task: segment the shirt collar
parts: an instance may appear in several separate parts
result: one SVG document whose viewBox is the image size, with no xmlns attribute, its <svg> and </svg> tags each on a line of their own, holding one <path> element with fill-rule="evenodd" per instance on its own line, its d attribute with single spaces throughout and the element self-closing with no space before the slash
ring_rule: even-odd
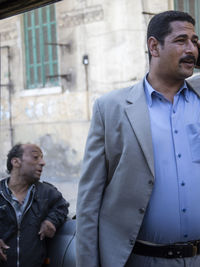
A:
<svg viewBox="0 0 200 267">
<path fill-rule="evenodd" d="M 7 194 L 11 195 L 11 192 L 8 186 L 8 182 L 10 178 L 7 178 L 5 181 L 5 185 Z"/>
<path fill-rule="evenodd" d="M 8 182 L 10 178 L 9 176 L 5 181 L 5 185 L 7 193 L 8 194 L 11 196 L 12 196 L 12 193 L 10 189 L 9 190 Z M 35 184 L 32 184 L 29 188 L 27 193 L 32 192 L 35 190 Z"/>
<path fill-rule="evenodd" d="M 152 97 L 153 93 L 155 95 L 159 95 L 163 97 L 163 95 L 159 92 L 154 89 L 150 84 L 147 79 L 147 74 L 144 80 L 144 87 L 147 100 L 147 104 L 150 106 L 152 106 Z M 179 90 L 176 95 L 180 94 L 182 91 L 183 96 L 184 96 L 186 101 L 189 102 L 189 90 L 186 82 L 184 80 L 184 83 Z"/>
</svg>

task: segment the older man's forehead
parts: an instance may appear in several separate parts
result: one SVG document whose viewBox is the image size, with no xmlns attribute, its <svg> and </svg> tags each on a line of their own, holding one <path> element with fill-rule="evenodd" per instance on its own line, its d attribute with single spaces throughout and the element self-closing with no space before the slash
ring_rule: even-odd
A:
<svg viewBox="0 0 200 267">
<path fill-rule="evenodd" d="M 24 152 L 33 153 L 38 153 L 42 155 L 43 155 L 42 151 L 40 147 L 34 144 L 24 144 L 23 147 Z"/>
</svg>

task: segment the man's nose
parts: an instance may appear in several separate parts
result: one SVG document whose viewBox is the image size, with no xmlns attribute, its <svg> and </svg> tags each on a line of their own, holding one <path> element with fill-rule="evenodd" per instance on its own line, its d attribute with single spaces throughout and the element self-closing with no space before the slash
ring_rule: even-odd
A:
<svg viewBox="0 0 200 267">
<path fill-rule="evenodd" d="M 193 54 L 195 54 L 196 53 L 198 49 L 197 50 L 197 46 L 192 40 L 188 40 L 186 48 L 186 53 Z"/>
<path fill-rule="evenodd" d="M 45 166 L 45 162 L 43 158 L 41 158 L 40 161 L 40 163 L 38 163 L 42 166 Z"/>
</svg>

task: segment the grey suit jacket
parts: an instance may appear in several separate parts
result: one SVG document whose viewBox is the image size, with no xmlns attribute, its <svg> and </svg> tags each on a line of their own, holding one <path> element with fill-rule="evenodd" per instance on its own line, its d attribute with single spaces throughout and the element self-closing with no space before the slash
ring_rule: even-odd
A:
<svg viewBox="0 0 200 267">
<path fill-rule="evenodd" d="M 76 242 L 77 250 L 77 267 L 120 267 L 124 266 L 133 248 L 136 239 L 152 192 L 154 181 L 154 167 L 153 152 L 150 122 L 143 85 L 143 80 L 140 83 L 128 88 L 113 91 L 103 96 L 96 101 L 94 105 L 92 121 L 87 141 L 83 165 L 82 176 L 79 184 L 79 188 L 77 204 L 77 238 Z"/>
</svg>

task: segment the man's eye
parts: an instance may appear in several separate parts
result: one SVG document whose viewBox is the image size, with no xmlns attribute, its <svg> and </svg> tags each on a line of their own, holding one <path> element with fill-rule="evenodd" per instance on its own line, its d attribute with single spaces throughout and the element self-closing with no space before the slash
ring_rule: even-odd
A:
<svg viewBox="0 0 200 267">
<path fill-rule="evenodd" d="M 198 45 L 198 41 L 196 40 L 194 40 L 192 41 L 194 45 Z"/>
</svg>

